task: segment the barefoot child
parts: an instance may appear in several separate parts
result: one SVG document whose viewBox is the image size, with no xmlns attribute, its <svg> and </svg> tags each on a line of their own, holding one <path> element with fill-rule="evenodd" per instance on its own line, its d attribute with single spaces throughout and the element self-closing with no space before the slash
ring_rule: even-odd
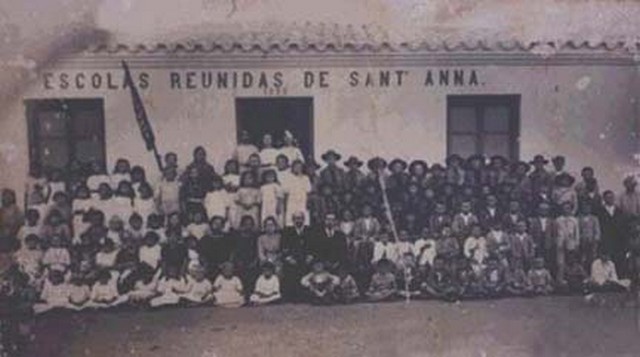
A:
<svg viewBox="0 0 640 357">
<path fill-rule="evenodd" d="M 548 270 L 544 266 L 544 258 L 535 258 L 533 262 L 533 266 L 528 273 L 528 277 L 531 285 L 531 290 L 533 294 L 540 295 L 546 295 L 550 294 L 553 290 L 553 285 L 552 278 Z"/>
<path fill-rule="evenodd" d="M 387 301 L 392 299 L 397 295 L 398 291 L 396 283 L 396 277 L 392 271 L 392 263 L 385 259 L 381 259 L 377 264 L 376 271 L 372 277 L 368 291 L 365 293 L 368 300 L 373 302 L 382 301 Z"/>
<path fill-rule="evenodd" d="M 262 267 L 262 273 L 258 278 L 256 282 L 254 291 L 250 298 L 250 302 L 255 305 L 262 305 L 275 302 L 281 299 L 280 284 L 279 279 L 275 274 L 275 268 L 274 264 L 270 262 L 265 262 Z"/>
<path fill-rule="evenodd" d="M 221 267 L 221 272 L 214 281 L 213 287 L 215 300 L 215 304 L 218 306 L 234 308 L 233 307 L 241 307 L 245 302 L 243 292 L 243 287 L 242 283 L 238 277 L 234 275 L 234 265 L 230 262 L 224 262 Z"/>
<path fill-rule="evenodd" d="M 339 283 L 339 278 L 331 274 L 325 269 L 325 264 L 321 261 L 315 261 L 312 266 L 312 271 L 306 275 L 301 280 L 302 287 L 306 289 L 311 303 L 314 304 L 331 304 L 334 300 L 334 291 Z"/>
</svg>

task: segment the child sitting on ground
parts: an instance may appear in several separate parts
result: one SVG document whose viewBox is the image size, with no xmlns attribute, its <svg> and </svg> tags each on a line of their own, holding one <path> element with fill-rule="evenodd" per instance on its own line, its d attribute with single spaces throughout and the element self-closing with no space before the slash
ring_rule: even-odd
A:
<svg viewBox="0 0 640 357">
<path fill-rule="evenodd" d="M 487 261 L 487 265 L 485 269 L 484 280 L 484 289 L 486 293 L 487 297 L 494 298 L 501 297 L 504 291 L 506 283 L 505 280 L 504 268 L 498 261 L 497 257 L 490 257 Z"/>
<path fill-rule="evenodd" d="M 425 297 L 440 299 L 452 302 L 460 298 L 460 291 L 458 287 L 455 283 L 455 277 L 451 275 L 451 270 L 446 265 L 445 259 L 438 255 L 434 261 L 433 267 L 430 271 L 425 281 L 421 285 L 422 295 Z"/>
<path fill-rule="evenodd" d="M 126 296 L 120 296 L 117 287 L 117 280 L 118 276 L 117 272 L 113 272 L 108 270 L 103 270 L 98 273 L 98 278 L 91 290 L 91 299 L 90 306 L 98 308 L 105 308 L 115 306 L 126 300 Z"/>
<path fill-rule="evenodd" d="M 258 278 L 256 282 L 254 291 L 249 300 L 251 304 L 258 305 L 262 305 L 275 302 L 281 299 L 280 284 L 279 278 L 275 274 L 275 266 L 272 262 L 267 262 L 262 265 L 262 273 Z"/>
<path fill-rule="evenodd" d="M 158 243 L 159 239 L 157 233 L 153 232 L 146 232 L 144 239 L 144 244 L 139 248 L 138 255 L 139 261 L 149 266 L 155 272 L 158 268 L 160 263 L 162 247 Z"/>
<path fill-rule="evenodd" d="M 583 266 L 582 260 L 580 258 L 580 254 L 576 251 L 570 252 L 566 255 L 566 262 L 565 275 L 564 279 L 567 284 L 564 288 L 565 288 L 567 293 L 583 293 L 585 289 L 585 283 L 587 279 L 587 275 Z"/>
<path fill-rule="evenodd" d="M 160 277 L 157 284 L 157 296 L 150 300 L 150 307 L 157 307 L 167 305 L 174 305 L 179 303 L 182 295 L 188 291 L 188 286 L 186 278 L 180 273 L 180 269 L 177 267 L 172 265 L 168 265 L 165 270 L 166 270 L 164 276 Z"/>
<path fill-rule="evenodd" d="M 507 272 L 506 285 L 505 289 L 507 293 L 513 296 L 524 296 L 530 293 L 531 289 L 527 274 L 524 269 L 521 261 L 515 260 L 511 266 L 511 269 Z"/>
<path fill-rule="evenodd" d="M 70 308 L 76 310 L 82 310 L 86 305 L 89 301 L 91 297 L 91 288 L 82 274 L 74 272 L 71 276 L 69 290 L 70 288 L 69 295 Z"/>
<path fill-rule="evenodd" d="M 213 286 L 215 300 L 216 306 L 228 307 L 232 308 L 242 306 L 245 302 L 243 292 L 243 286 L 241 281 L 238 277 L 234 275 L 234 267 L 232 262 L 226 262 L 221 265 L 221 272 L 215 280 Z"/>
<path fill-rule="evenodd" d="M 44 267 L 57 270 L 64 271 L 68 268 L 71 262 L 70 259 L 70 254 L 67 248 L 63 247 L 63 241 L 61 237 L 57 235 L 53 235 L 50 240 L 50 246 L 45 252 L 42 259 L 42 263 Z"/>
<path fill-rule="evenodd" d="M 622 291 L 627 290 L 630 286 L 630 281 L 626 279 L 619 279 L 617 273 L 615 265 L 607 253 L 601 252 L 598 258 L 592 263 L 591 270 L 591 275 L 589 282 L 590 289 L 594 291 Z"/>
<path fill-rule="evenodd" d="M 396 278 L 392 271 L 394 265 L 388 260 L 382 259 L 377 262 L 376 271 L 372 276 L 369 288 L 366 293 L 367 300 L 373 302 L 384 301 L 388 301 L 392 299 L 397 295 L 398 291 L 396 283 Z"/>
<path fill-rule="evenodd" d="M 532 268 L 528 271 L 528 278 L 531 285 L 531 293 L 538 295 L 546 295 L 550 294 L 553 290 L 553 283 L 552 278 L 549 272 L 544 265 L 544 258 L 538 257 L 534 259 Z"/>
<path fill-rule="evenodd" d="M 153 268 L 144 263 L 142 263 L 135 272 L 133 288 L 128 294 L 128 302 L 134 305 L 144 305 L 150 302 L 151 299 L 157 296 L 157 287 L 158 279 L 161 273 L 161 271 Z"/>
<path fill-rule="evenodd" d="M 469 261 L 465 258 L 458 259 L 457 274 L 457 283 L 459 287 L 461 296 L 466 299 L 477 299 L 485 297 L 486 295 L 483 282 L 484 270 L 484 265 L 480 267 L 480 270 L 474 270 Z"/>
<path fill-rule="evenodd" d="M 352 303 L 358 299 L 360 295 L 357 284 L 355 280 L 345 265 L 340 265 L 338 268 L 337 277 L 340 279 L 338 284 L 335 289 L 335 294 L 336 300 L 340 303 L 344 304 L 348 304 Z"/>
<path fill-rule="evenodd" d="M 200 304 L 209 302 L 213 300 L 213 286 L 209 280 L 205 277 L 205 269 L 199 263 L 190 266 L 187 277 L 187 285 L 188 291 L 181 297 L 187 301 L 187 302 L 195 304 Z"/>
<path fill-rule="evenodd" d="M 30 283 L 33 284 L 40 278 L 42 266 L 43 253 L 39 246 L 39 240 L 38 236 L 31 234 L 26 237 L 22 243 L 20 248 L 14 255 L 16 262 L 23 273 L 27 274 Z"/>
<path fill-rule="evenodd" d="M 45 281 L 40 296 L 40 302 L 35 304 L 34 305 L 33 309 L 36 314 L 42 313 L 53 309 L 64 308 L 69 308 L 69 298 L 70 288 L 69 284 L 65 281 L 65 277 L 63 271 L 53 269 L 49 271 L 48 277 Z"/>
<path fill-rule="evenodd" d="M 197 211 L 192 214 L 191 224 L 190 222 L 186 227 L 186 234 L 195 238 L 199 241 L 208 233 L 209 229 L 209 224 L 206 222 L 204 214 L 202 211 Z"/>
<path fill-rule="evenodd" d="M 325 269 L 325 264 L 321 261 L 316 261 L 312 264 L 312 268 L 311 272 L 304 276 L 301 280 L 302 287 L 306 289 L 311 303 L 316 304 L 329 304 L 333 302 L 335 297 L 334 292 L 339 283 L 339 278 L 331 274 Z"/>
</svg>

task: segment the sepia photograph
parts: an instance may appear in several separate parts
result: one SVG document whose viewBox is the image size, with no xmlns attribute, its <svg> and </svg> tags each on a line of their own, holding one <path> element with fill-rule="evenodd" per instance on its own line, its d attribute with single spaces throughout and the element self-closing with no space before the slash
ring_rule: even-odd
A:
<svg viewBox="0 0 640 357">
<path fill-rule="evenodd" d="M 640 356 L 640 59 L 640 1 L 619 0 L 1 0 L 0 11 L 0 357 L 107 357 L 396 356 L 419 357 Z"/>
</svg>

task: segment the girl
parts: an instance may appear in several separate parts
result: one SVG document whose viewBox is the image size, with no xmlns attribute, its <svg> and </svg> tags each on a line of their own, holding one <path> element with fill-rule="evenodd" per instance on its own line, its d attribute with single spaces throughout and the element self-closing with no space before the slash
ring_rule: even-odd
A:
<svg viewBox="0 0 640 357">
<path fill-rule="evenodd" d="M 213 286 L 209 280 L 205 276 L 205 270 L 200 264 L 195 264 L 190 267 L 188 276 L 187 277 L 187 292 L 181 296 L 189 302 L 199 304 L 206 303 L 213 300 Z"/>
<path fill-rule="evenodd" d="M 292 162 L 291 170 L 291 174 L 286 182 L 286 186 L 283 186 L 286 198 L 285 217 L 285 226 L 293 226 L 292 217 L 295 213 L 300 212 L 304 213 L 305 217 L 305 224 L 310 224 L 310 218 L 307 204 L 308 196 L 312 189 L 310 178 L 304 174 L 304 163 L 300 160 L 296 160 Z"/>
<path fill-rule="evenodd" d="M 180 268 L 171 265 L 167 266 L 165 275 L 158 280 L 157 287 L 157 291 L 158 295 L 149 301 L 152 307 L 157 307 L 167 305 L 174 305 L 179 303 L 181 296 L 187 292 L 189 287 L 188 286 L 186 278 L 180 272 Z"/>
<path fill-rule="evenodd" d="M 93 206 L 97 209 L 103 212 L 104 216 L 107 221 L 113 216 L 119 214 L 118 210 L 113 200 L 113 192 L 111 186 L 105 183 L 101 183 L 98 188 L 97 192 L 91 200 L 94 201 Z"/>
<path fill-rule="evenodd" d="M 187 225 L 186 230 L 186 235 L 193 237 L 198 241 L 204 237 L 208 232 L 209 226 L 205 219 L 203 212 L 196 212 L 192 214 L 192 219 L 191 223 Z"/>
<path fill-rule="evenodd" d="M 260 217 L 264 218 L 273 217 L 279 226 L 283 226 L 283 220 L 284 192 L 277 179 L 276 171 L 269 169 L 271 170 L 264 171 L 262 175 L 262 185 L 260 189 L 262 208 Z"/>
<path fill-rule="evenodd" d="M 140 246 L 143 242 L 145 231 L 143 228 L 144 226 L 144 221 L 142 217 L 137 213 L 135 213 L 130 216 L 128 224 L 128 228 L 126 231 L 127 236 L 134 241 L 136 245 Z"/>
<path fill-rule="evenodd" d="M 159 240 L 157 233 L 153 232 L 147 232 L 144 238 L 144 245 L 139 248 L 138 255 L 139 262 L 148 265 L 154 272 L 158 269 L 161 258 L 161 246 L 158 244 Z"/>
<path fill-rule="evenodd" d="M 183 228 L 181 219 L 180 214 L 177 212 L 169 215 L 167 219 L 167 225 L 165 229 L 164 236 L 168 238 L 169 237 L 179 237 L 179 238 L 183 237 Z"/>
<path fill-rule="evenodd" d="M 40 248 L 38 236 L 31 234 L 26 237 L 21 247 L 14 255 L 15 260 L 22 272 L 26 274 L 29 278 L 30 283 L 34 283 L 39 279 L 41 272 L 43 256 L 43 252 Z"/>
<path fill-rule="evenodd" d="M 261 195 L 260 190 L 255 187 L 255 175 L 251 172 L 244 172 L 241 177 L 241 185 L 236 194 L 235 200 L 237 217 L 235 222 L 239 222 L 242 217 L 247 216 L 251 216 L 256 223 L 260 223 L 260 213 Z"/>
<path fill-rule="evenodd" d="M 268 262 L 275 265 L 278 272 L 281 266 L 281 235 L 278 229 L 278 225 L 276 221 L 273 217 L 268 217 L 263 224 L 264 228 L 264 233 L 258 237 L 257 244 L 258 252 L 258 261 L 260 265 Z"/>
<path fill-rule="evenodd" d="M 68 243 L 71 236 L 71 232 L 70 227 L 68 223 L 58 209 L 52 209 L 49 213 L 42 230 L 41 234 L 45 239 L 54 236 L 58 236 L 62 241 L 62 243 Z"/>
<path fill-rule="evenodd" d="M 96 255 L 96 266 L 101 269 L 111 269 L 115 267 L 116 260 L 118 253 L 118 251 L 113 240 L 106 238 L 102 244 L 100 250 Z"/>
<path fill-rule="evenodd" d="M 223 217 L 225 221 L 229 221 L 230 215 L 230 208 L 232 197 L 224 188 L 223 179 L 216 175 L 211 184 L 211 190 L 205 195 L 204 204 L 207 216 L 210 219 L 215 216 Z"/>
<path fill-rule="evenodd" d="M 111 179 L 109 175 L 105 173 L 100 163 L 96 161 L 91 163 L 90 174 L 87 178 L 86 183 L 87 187 L 93 192 L 98 191 L 101 184 L 111 185 Z"/>
<path fill-rule="evenodd" d="M 133 200 L 135 196 L 135 192 L 130 182 L 126 181 L 121 181 L 118 185 L 115 193 L 115 197 L 112 198 L 112 201 L 114 208 L 115 213 L 120 217 L 124 219 L 128 220 L 133 212 Z"/>
<path fill-rule="evenodd" d="M 262 164 L 270 167 L 275 164 L 276 158 L 279 153 L 279 151 L 273 147 L 273 138 L 271 134 L 264 134 L 262 142 L 262 147 L 259 154 Z"/>
<path fill-rule="evenodd" d="M 86 305 L 89 301 L 91 296 L 91 289 L 81 274 L 74 273 L 71 277 L 70 284 L 69 298 L 70 308 L 74 310 L 82 310 Z"/>
<path fill-rule="evenodd" d="M 157 289 L 158 278 L 161 272 L 160 270 L 157 271 L 143 263 L 135 273 L 133 289 L 128 294 L 128 302 L 134 305 L 145 305 L 158 294 Z"/>
<path fill-rule="evenodd" d="M 127 159 L 119 158 L 116 162 L 115 166 L 110 178 L 111 185 L 115 191 L 121 181 L 131 181 L 131 177 L 130 172 L 131 170 L 129 161 Z"/>
<path fill-rule="evenodd" d="M 132 167 L 131 170 L 131 184 L 134 191 L 134 192 L 138 192 L 140 187 L 142 184 L 147 182 L 145 170 L 140 166 L 135 165 L 137 166 Z"/>
<path fill-rule="evenodd" d="M 45 252 L 42 259 L 42 263 L 44 267 L 50 270 L 55 270 L 66 271 L 70 264 L 71 263 L 69 250 L 63 246 L 63 242 L 61 237 L 57 235 L 51 236 L 50 244 L 49 248 Z"/>
<path fill-rule="evenodd" d="M 230 262 L 224 262 L 221 267 L 221 272 L 215 280 L 213 286 L 215 301 L 217 306 L 228 307 L 239 307 L 244 304 L 243 287 L 239 278 L 233 274 L 233 264 Z"/>
<path fill-rule="evenodd" d="M 21 243 L 24 243 L 26 238 L 31 235 L 35 235 L 36 237 L 40 236 L 42 230 L 40 220 L 40 214 L 38 210 L 32 209 L 28 209 L 25 214 L 25 223 L 20 228 L 17 235 L 18 239 Z"/>
<path fill-rule="evenodd" d="M 49 273 L 48 278 L 44 283 L 40 296 L 40 302 L 35 304 L 33 307 L 34 313 L 39 314 L 57 308 L 69 308 L 69 294 L 71 290 L 68 283 L 65 280 L 64 272 L 57 270 L 50 270 Z"/>
<path fill-rule="evenodd" d="M 107 270 L 103 270 L 98 274 L 98 278 L 91 290 L 91 297 L 89 305 L 92 307 L 100 308 L 113 307 L 125 301 L 126 296 L 120 296 L 117 287 L 117 273 L 113 273 Z"/>
<path fill-rule="evenodd" d="M 275 274 L 275 265 L 269 262 L 267 262 L 262 265 L 262 273 L 258 278 L 256 282 L 254 291 L 249 300 L 253 305 L 262 305 L 275 302 L 281 299 L 280 282 L 279 278 Z"/>
<path fill-rule="evenodd" d="M 139 214 L 143 219 L 143 225 L 150 214 L 157 213 L 152 187 L 146 182 L 141 182 L 138 188 L 138 195 L 133 198 L 133 212 Z"/>
<path fill-rule="evenodd" d="M 289 162 L 294 162 L 292 161 L 298 160 L 304 162 L 304 157 L 300 149 L 296 145 L 296 141 L 293 135 L 290 131 L 286 130 L 285 129 L 283 139 L 283 146 L 279 150 L 279 154 L 287 156 Z"/>
<path fill-rule="evenodd" d="M 72 208 L 73 220 L 72 225 L 74 236 L 74 244 L 78 241 L 80 235 L 86 231 L 90 224 L 90 223 L 84 220 L 84 215 L 93 208 L 93 201 L 90 194 L 89 188 L 85 185 L 81 185 L 76 188 L 74 199 L 72 202 Z"/>
<path fill-rule="evenodd" d="M 334 300 L 334 291 L 339 283 L 339 278 L 331 274 L 326 270 L 323 261 L 314 261 L 311 272 L 301 278 L 301 286 L 306 289 L 312 304 L 331 304 Z"/>
<path fill-rule="evenodd" d="M 229 185 L 238 189 L 240 185 L 239 167 L 239 163 L 236 159 L 231 159 L 226 161 L 224 168 L 224 173 L 222 177 L 225 186 Z"/>
</svg>

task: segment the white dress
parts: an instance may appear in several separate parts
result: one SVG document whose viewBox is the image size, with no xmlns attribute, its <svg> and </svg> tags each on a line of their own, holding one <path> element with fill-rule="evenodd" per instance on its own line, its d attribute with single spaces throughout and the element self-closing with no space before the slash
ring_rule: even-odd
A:
<svg viewBox="0 0 640 357">
<path fill-rule="evenodd" d="M 262 205 L 261 218 L 263 224 L 265 219 L 271 216 L 275 218 L 279 226 L 282 227 L 283 225 L 282 215 L 277 213 L 277 208 L 278 200 L 284 198 L 284 191 L 279 183 L 271 183 L 269 184 L 265 184 L 260 187 Z"/>
<path fill-rule="evenodd" d="M 190 276 L 187 277 L 188 292 L 183 295 L 184 298 L 192 302 L 198 303 L 202 303 L 208 301 L 212 298 L 212 294 L 213 286 L 208 279 L 204 279 L 200 281 L 196 281 L 195 279 Z"/>
<path fill-rule="evenodd" d="M 88 187 L 91 191 L 95 191 L 98 190 L 99 186 L 103 183 L 109 184 L 109 186 L 113 186 L 111 184 L 111 180 L 110 176 L 103 174 L 99 174 L 101 175 L 93 175 L 88 177 L 86 182 Z"/>
<path fill-rule="evenodd" d="M 187 282 L 185 278 L 176 279 L 172 279 L 165 277 L 160 279 L 157 286 L 157 290 L 160 296 L 154 298 L 150 301 L 150 305 L 153 307 L 176 304 L 180 301 L 181 296 L 188 291 L 188 287 Z"/>
<path fill-rule="evenodd" d="M 273 302 L 278 300 L 281 298 L 279 278 L 276 275 L 272 275 L 268 280 L 264 275 L 260 275 L 256 282 L 254 293 L 250 297 L 250 302 L 257 304 L 265 304 Z M 261 295 L 267 295 L 266 297 Z"/>
<path fill-rule="evenodd" d="M 262 164 L 268 166 L 274 166 L 276 161 L 277 156 L 280 154 L 279 150 L 274 148 L 266 148 L 261 150 L 259 154 L 261 161 Z"/>
<path fill-rule="evenodd" d="M 298 212 L 302 212 L 305 217 L 305 224 L 309 225 L 310 221 L 307 205 L 308 194 L 311 192 L 312 188 L 311 183 L 308 177 L 304 175 L 291 175 L 283 186 L 283 188 L 287 194 L 285 225 L 288 226 L 293 226 L 292 215 Z"/>
<path fill-rule="evenodd" d="M 33 308 L 36 314 L 42 313 L 54 308 L 70 308 L 69 298 L 71 289 L 69 284 L 64 282 L 57 285 L 52 284 L 49 280 L 46 280 L 40 295 L 40 299 L 44 301 L 44 303 L 35 304 Z"/>
<path fill-rule="evenodd" d="M 155 270 L 158 268 L 161 258 L 161 246 L 158 244 L 154 244 L 156 245 L 150 246 L 144 245 L 139 248 L 138 255 L 140 263 L 144 263 L 148 265 Z"/>
<path fill-rule="evenodd" d="M 153 198 L 143 199 L 139 198 L 135 198 L 133 202 L 133 212 L 137 213 L 142 217 L 143 223 L 143 227 L 146 226 L 147 219 L 150 215 L 159 212 L 156 208 L 155 202 Z"/>
<path fill-rule="evenodd" d="M 302 161 L 304 164 L 304 157 L 301 151 L 298 147 L 292 146 L 284 146 L 279 149 L 279 154 L 285 155 L 288 159 L 290 164 L 294 162 L 292 161 L 298 160 Z"/>
<path fill-rule="evenodd" d="M 204 201 L 204 204 L 208 219 L 210 219 L 216 216 L 220 216 L 226 219 L 227 218 L 227 211 L 232 204 L 232 196 L 228 192 L 223 189 L 219 189 L 221 190 L 212 191 L 206 194 Z"/>
<path fill-rule="evenodd" d="M 213 286 L 215 291 L 214 294 L 216 305 L 226 307 L 241 307 L 244 303 L 244 298 L 242 295 L 243 286 L 239 278 L 234 276 L 229 279 L 225 278 L 221 273 L 215 280 Z"/>
</svg>

